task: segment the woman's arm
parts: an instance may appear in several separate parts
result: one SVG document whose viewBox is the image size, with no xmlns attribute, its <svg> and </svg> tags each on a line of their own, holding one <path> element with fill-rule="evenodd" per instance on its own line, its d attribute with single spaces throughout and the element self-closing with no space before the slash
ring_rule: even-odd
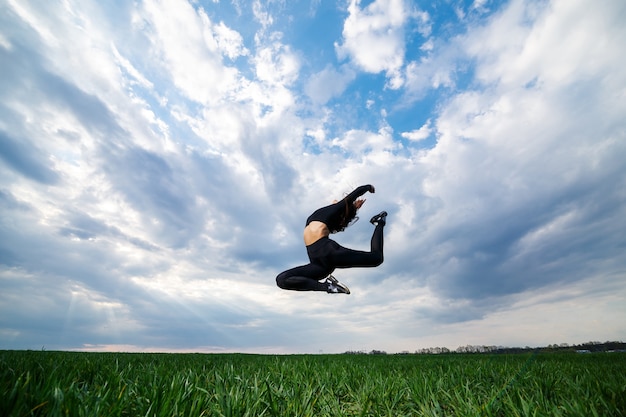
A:
<svg viewBox="0 0 626 417">
<path fill-rule="evenodd" d="M 375 191 L 374 187 L 371 185 L 363 185 L 359 187 L 358 187 L 344 198 L 344 200 L 349 202 L 350 203 L 354 203 L 356 199 L 364 194 L 369 191 L 369 192 L 374 193 Z M 363 204 L 361 203 L 360 203 L 358 209 Z"/>
</svg>

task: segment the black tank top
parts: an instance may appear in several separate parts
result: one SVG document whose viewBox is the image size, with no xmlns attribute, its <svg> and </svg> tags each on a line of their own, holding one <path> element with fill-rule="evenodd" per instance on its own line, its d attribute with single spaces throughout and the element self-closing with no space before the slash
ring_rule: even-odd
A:
<svg viewBox="0 0 626 417">
<path fill-rule="evenodd" d="M 321 208 L 312 213 L 306 220 L 306 225 L 310 224 L 313 221 L 319 221 L 327 225 L 330 231 L 334 233 L 338 231 L 342 228 L 341 222 L 342 218 L 346 211 L 346 204 L 353 204 L 355 200 L 366 192 L 371 190 L 371 185 L 364 185 L 357 188 L 339 202 Z"/>
</svg>

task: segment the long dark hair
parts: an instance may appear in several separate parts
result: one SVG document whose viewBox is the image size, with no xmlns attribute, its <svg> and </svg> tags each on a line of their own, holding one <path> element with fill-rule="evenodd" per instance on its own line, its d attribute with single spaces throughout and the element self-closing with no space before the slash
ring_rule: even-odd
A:
<svg viewBox="0 0 626 417">
<path fill-rule="evenodd" d="M 339 230 L 336 231 L 342 231 L 350 225 L 355 223 L 358 219 L 357 213 L 357 209 L 354 203 L 349 203 L 347 199 L 344 199 L 345 205 L 345 209 L 340 219 L 339 226 Z"/>
</svg>

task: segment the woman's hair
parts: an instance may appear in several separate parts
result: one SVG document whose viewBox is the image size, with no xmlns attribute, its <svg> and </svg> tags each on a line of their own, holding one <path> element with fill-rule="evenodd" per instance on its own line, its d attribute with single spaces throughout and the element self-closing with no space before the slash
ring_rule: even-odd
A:
<svg viewBox="0 0 626 417">
<path fill-rule="evenodd" d="M 357 209 L 354 203 L 349 203 L 348 200 L 344 199 L 345 205 L 345 209 L 340 219 L 339 226 L 339 230 L 337 231 L 342 231 L 350 225 L 358 220 L 357 213 Z"/>
</svg>

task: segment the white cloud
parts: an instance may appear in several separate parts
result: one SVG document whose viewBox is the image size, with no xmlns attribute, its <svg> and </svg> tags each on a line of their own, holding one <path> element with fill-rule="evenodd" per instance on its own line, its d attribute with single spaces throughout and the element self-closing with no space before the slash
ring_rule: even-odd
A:
<svg viewBox="0 0 626 417">
<path fill-rule="evenodd" d="M 428 12 L 424 11 L 417 11 L 413 12 L 413 17 L 417 20 L 418 26 L 418 31 L 424 38 L 428 38 L 432 32 L 432 21 L 430 16 Z"/>
<path fill-rule="evenodd" d="M 401 133 L 401 136 L 412 141 L 421 141 L 427 138 L 431 135 L 432 129 L 431 122 L 429 119 L 423 126 L 416 130 Z"/>
<path fill-rule="evenodd" d="M 214 26 L 214 31 L 219 49 L 227 56 L 231 59 L 234 59 L 240 56 L 245 56 L 249 54 L 249 51 L 244 47 L 242 37 L 238 32 L 231 29 L 221 22 L 219 24 Z"/>
<path fill-rule="evenodd" d="M 292 51 L 289 45 L 282 44 L 279 39 L 274 39 L 267 44 L 259 44 L 257 48 L 257 52 L 254 59 L 256 66 L 256 75 L 259 80 L 272 84 L 277 84 L 287 86 L 293 83 L 297 78 L 299 74 L 300 64 L 300 60 L 296 54 Z"/>
<path fill-rule="evenodd" d="M 6 37 L 1 33 L 0 34 L 0 47 L 1 47 L 7 50 L 11 50 L 12 49 L 12 45 Z"/>
<path fill-rule="evenodd" d="M 365 156 L 371 154 L 377 156 L 381 156 L 381 154 L 386 153 L 398 147 L 392 138 L 391 131 L 388 127 L 383 127 L 377 133 L 364 131 L 354 130 L 348 131 L 343 137 L 333 139 L 330 145 L 336 146 L 353 155 Z"/>
<path fill-rule="evenodd" d="M 346 66 L 342 67 L 338 70 L 329 65 L 326 68 L 310 77 L 306 84 L 305 89 L 306 94 L 312 99 L 314 103 L 324 104 L 334 97 L 340 96 L 345 90 L 350 82 L 355 79 L 356 73 Z"/>
<path fill-rule="evenodd" d="M 260 0 L 254 0 L 252 6 L 254 16 L 257 21 L 261 24 L 262 28 L 262 32 L 266 30 L 270 26 L 275 22 L 271 14 L 266 10 L 264 10 Z"/>
<path fill-rule="evenodd" d="M 421 57 L 419 60 L 409 62 L 405 67 L 405 92 L 411 100 L 421 99 L 425 93 L 431 89 L 446 88 L 455 88 L 455 82 L 460 50 L 455 41 L 440 48 L 437 47 L 431 38 L 422 47 L 426 55 Z"/>
<path fill-rule="evenodd" d="M 13 12 L 18 15 L 20 19 L 27 23 L 45 42 L 52 46 L 58 46 L 58 38 L 52 33 L 44 22 L 45 17 L 39 16 L 36 10 L 34 10 L 27 5 L 15 0 L 9 0 L 9 4 Z"/>
<path fill-rule="evenodd" d="M 500 79 L 504 85 L 535 82 L 552 86 L 557 86 L 596 76 L 601 71 L 612 77 L 623 74 L 617 68 L 621 63 L 612 55 L 616 40 L 626 39 L 626 30 L 617 22 L 624 15 L 623 6 L 617 2 L 606 2 L 589 11 L 582 3 L 570 3 L 563 1 L 554 1 L 545 10 L 535 8 L 533 4 L 526 5 L 516 0 L 497 23 L 476 32 L 465 45 L 470 55 L 480 57 L 481 63 L 477 74 L 479 79 Z M 502 31 L 507 28 L 508 38 L 506 42 L 492 38 L 493 33 Z M 532 26 L 525 25 L 527 18 L 537 18 L 536 24 Z M 624 82 L 624 76 L 612 80 L 618 83 Z M 574 21 L 579 22 L 575 25 L 570 24 Z M 535 16 L 542 11 L 541 16 Z"/>
<path fill-rule="evenodd" d="M 112 52 L 120 66 L 131 75 L 131 76 L 136 82 L 142 86 L 147 89 L 152 90 L 154 86 L 153 83 L 146 78 L 125 58 L 120 54 L 115 45 L 112 45 Z"/>
<path fill-rule="evenodd" d="M 359 8 L 359 0 L 351 0 L 348 10 L 349 15 L 344 23 L 343 36 L 343 43 L 335 45 L 337 53 L 340 59 L 350 57 L 355 64 L 364 71 L 374 73 L 385 71 L 394 76 L 403 64 L 405 51 L 404 30 L 404 25 L 408 17 L 406 8 L 402 0 L 376 0 L 363 9 Z M 392 84 L 392 88 L 399 88 L 401 82 L 396 79 Z"/>
<path fill-rule="evenodd" d="M 196 11 L 190 3 L 181 0 L 169 1 L 149 0 L 143 3 L 143 10 L 149 22 L 149 28 L 154 32 L 152 41 L 156 48 L 156 52 L 164 58 L 174 83 L 189 98 L 200 103 L 213 103 L 220 100 L 225 95 L 236 89 L 239 76 L 236 68 L 224 66 L 221 52 L 225 52 L 231 58 L 245 53 L 238 43 L 239 39 L 234 32 L 229 30 L 222 24 L 214 25 L 202 8 Z"/>
<path fill-rule="evenodd" d="M 471 6 L 471 9 L 483 9 L 487 0 L 474 0 L 474 1 Z"/>
<path fill-rule="evenodd" d="M 425 41 L 419 49 L 425 52 L 432 51 L 434 48 L 434 43 L 431 37 L 426 42 Z"/>
</svg>

